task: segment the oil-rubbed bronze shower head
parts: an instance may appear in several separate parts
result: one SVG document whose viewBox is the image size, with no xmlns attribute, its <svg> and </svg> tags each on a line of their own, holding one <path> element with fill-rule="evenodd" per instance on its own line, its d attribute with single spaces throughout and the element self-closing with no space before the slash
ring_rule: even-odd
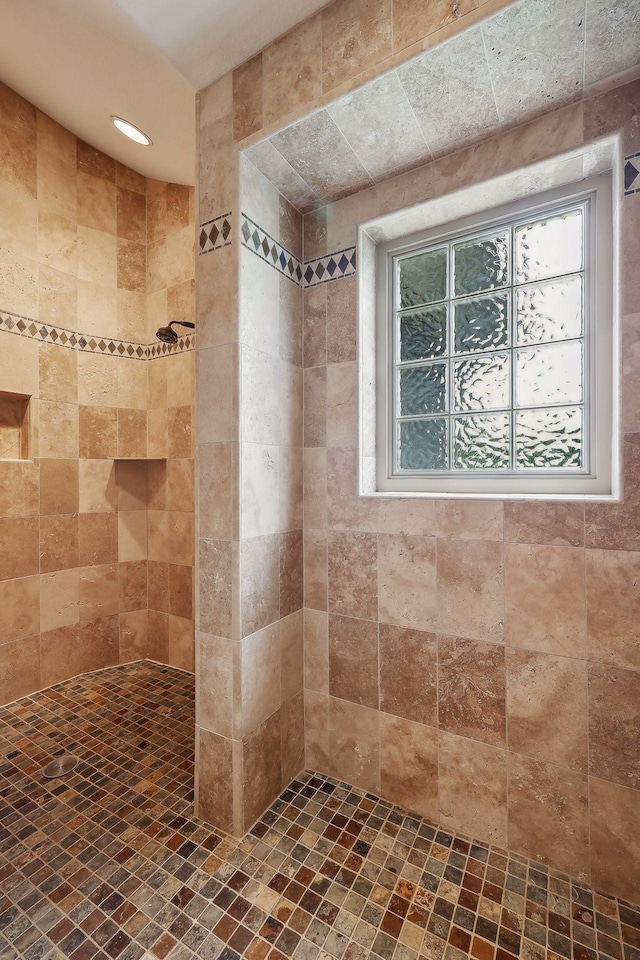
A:
<svg viewBox="0 0 640 960">
<path fill-rule="evenodd" d="M 177 321 L 171 321 L 168 326 L 159 328 L 156 332 L 156 336 L 160 341 L 168 343 L 176 343 L 178 340 L 178 334 L 172 329 L 174 324 L 177 324 L 191 329 L 195 329 L 195 324 L 191 322 Z"/>
</svg>

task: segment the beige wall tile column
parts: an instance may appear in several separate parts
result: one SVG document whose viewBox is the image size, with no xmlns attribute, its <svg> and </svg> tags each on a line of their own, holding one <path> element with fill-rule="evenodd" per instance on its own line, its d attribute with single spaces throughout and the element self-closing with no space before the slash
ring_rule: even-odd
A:
<svg viewBox="0 0 640 960">
<path fill-rule="evenodd" d="M 247 160 L 241 160 L 234 143 L 254 115 L 252 72 L 250 65 L 236 83 L 225 77 L 203 93 L 200 102 L 200 221 L 205 251 L 198 258 L 197 458 L 198 492 L 198 763 L 197 796 L 200 815 L 237 833 L 246 831 L 287 782 L 303 768 L 302 623 L 302 290 L 243 243 L 242 220 L 244 215 L 300 260 L 302 251 L 302 218 Z M 231 246 L 220 241 L 224 213 L 231 216 Z"/>
<path fill-rule="evenodd" d="M 235 834 L 243 832 L 242 787 L 242 743 L 235 730 L 236 701 L 240 690 L 240 658 L 238 505 L 239 481 L 237 285 L 238 271 L 239 200 L 237 159 L 233 145 L 232 85 L 230 75 L 200 93 L 198 108 L 198 156 L 197 221 L 199 225 L 196 266 L 196 309 L 198 329 L 195 384 L 196 412 L 195 446 L 196 514 L 195 612 L 196 618 L 196 765 L 195 800 L 197 814 L 205 820 Z M 231 232 L 224 238 L 221 233 L 225 216 Z"/>
</svg>

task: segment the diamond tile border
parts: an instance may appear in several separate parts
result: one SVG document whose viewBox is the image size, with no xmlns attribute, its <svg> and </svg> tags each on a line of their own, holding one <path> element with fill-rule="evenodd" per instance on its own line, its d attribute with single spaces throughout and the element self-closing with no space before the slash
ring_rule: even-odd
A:
<svg viewBox="0 0 640 960">
<path fill-rule="evenodd" d="M 301 261 L 243 212 L 242 216 L 241 237 L 242 245 L 296 284 L 304 288 L 340 279 L 356 273 L 356 247 L 352 246 L 308 261 Z"/>
<path fill-rule="evenodd" d="M 159 341 L 155 341 L 147 345 L 147 359 L 151 360 L 167 355 L 195 350 L 195 334 L 192 333 L 186 336 L 180 337 L 175 344 L 171 344 Z"/>
<path fill-rule="evenodd" d="M 624 195 L 627 196 L 640 192 L 640 151 L 625 158 L 624 171 Z"/>
<path fill-rule="evenodd" d="M 231 245 L 232 241 L 229 238 L 232 232 L 232 212 L 228 212 L 203 223 L 200 225 L 198 239 L 199 251 L 199 255 L 206 254 L 218 249 Z"/>
<path fill-rule="evenodd" d="M 289 279 L 299 286 L 303 285 L 303 262 L 299 259 L 244 213 L 242 213 L 241 238 L 242 245 Z"/>
<path fill-rule="evenodd" d="M 180 338 L 176 344 L 169 344 L 157 341 L 149 344 L 145 344 L 84 334 L 42 322 L 7 311 L 0 311 L 0 332 L 5 332 L 79 351 L 126 358 L 144 360 L 195 349 L 195 336 L 191 334 Z"/>
<path fill-rule="evenodd" d="M 354 275 L 356 271 L 356 247 L 352 246 L 324 256 L 307 261 L 304 265 L 304 286 L 309 287 Z"/>
</svg>

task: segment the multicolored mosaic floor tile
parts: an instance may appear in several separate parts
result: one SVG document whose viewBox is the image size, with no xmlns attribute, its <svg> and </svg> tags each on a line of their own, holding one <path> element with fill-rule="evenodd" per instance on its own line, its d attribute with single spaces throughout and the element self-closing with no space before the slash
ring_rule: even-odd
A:
<svg viewBox="0 0 640 960">
<path fill-rule="evenodd" d="M 320 775 L 306 773 L 295 780 L 241 842 L 226 836 L 192 817 L 194 707 L 193 677 L 165 666 L 143 663 L 117 667 L 64 683 L 0 709 L 0 958 L 46 960 L 193 960 L 419 960 L 498 960 L 558 958 L 577 960 L 640 960 L 640 908 L 571 882 L 570 878 L 500 849 L 439 830 L 437 826 L 359 790 Z M 43 765 L 64 751 L 81 760 L 66 778 L 45 780 Z"/>
</svg>

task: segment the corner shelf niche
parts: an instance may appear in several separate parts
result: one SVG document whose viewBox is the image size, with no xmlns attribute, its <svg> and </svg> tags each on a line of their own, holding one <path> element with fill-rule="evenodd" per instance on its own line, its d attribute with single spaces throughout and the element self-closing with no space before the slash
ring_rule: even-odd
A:
<svg viewBox="0 0 640 960">
<path fill-rule="evenodd" d="M 30 396 L 0 391 L 0 461 L 7 460 L 30 460 Z"/>
</svg>

